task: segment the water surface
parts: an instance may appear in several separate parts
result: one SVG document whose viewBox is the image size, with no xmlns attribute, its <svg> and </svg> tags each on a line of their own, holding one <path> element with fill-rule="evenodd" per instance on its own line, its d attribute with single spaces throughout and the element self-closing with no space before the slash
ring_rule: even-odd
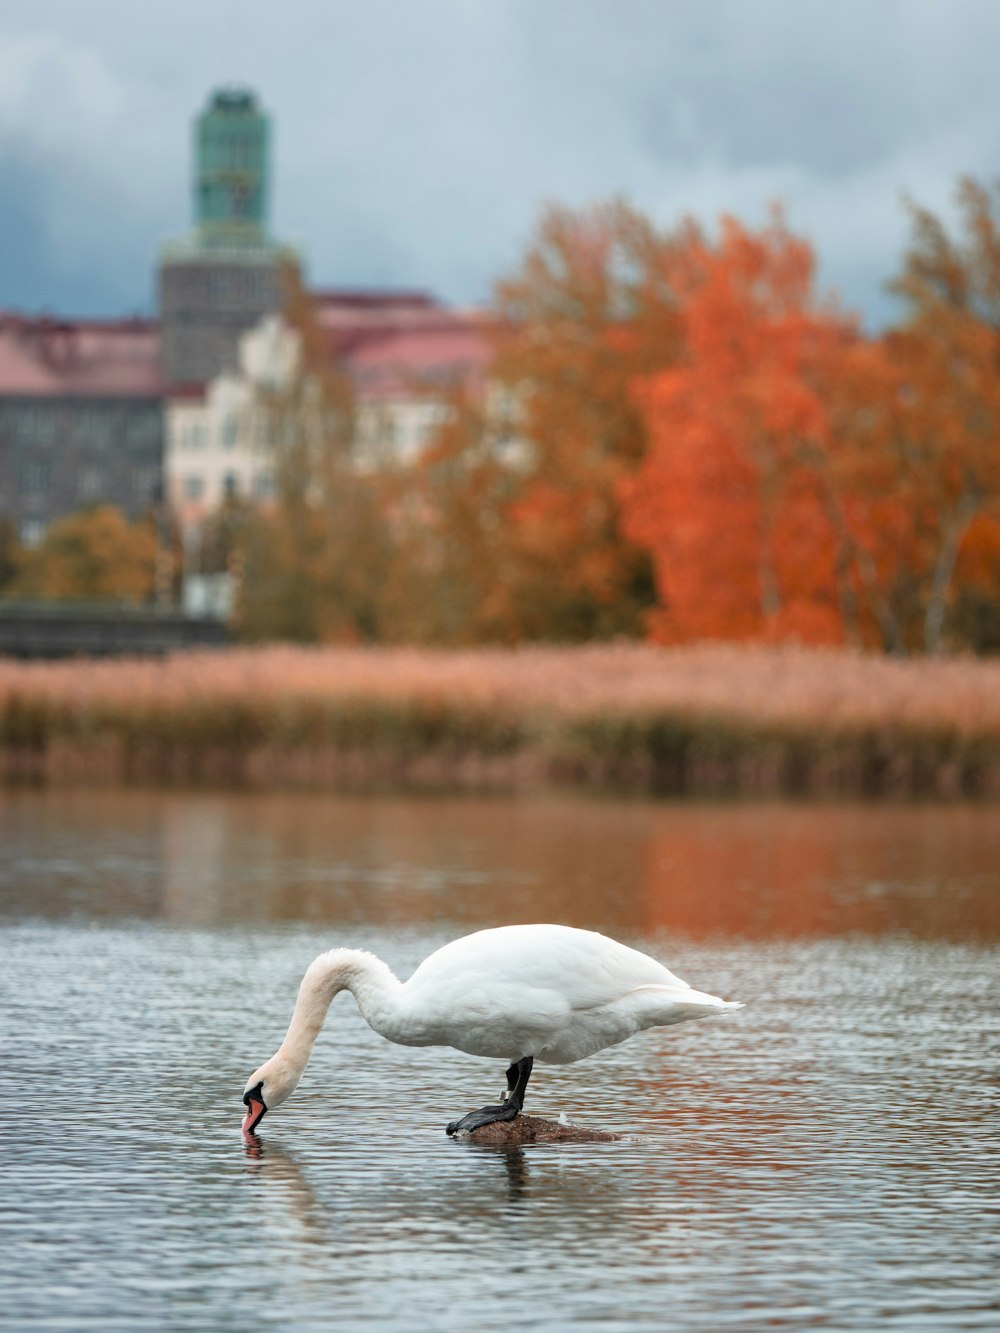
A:
<svg viewBox="0 0 1000 1333">
<path fill-rule="evenodd" d="M 550 798 L 471 800 L 18 792 L 0 805 L 0 1030 L 3 1056 L 0 1323 L 49 1328 L 721 1329 L 993 1328 L 1000 1324 L 997 1107 L 1000 811 L 987 806 L 907 807 L 658 804 Z M 626 1143 L 492 1150 L 446 1139 L 444 1123 L 496 1094 L 503 1071 L 455 1052 L 392 1047 L 366 1028 L 349 996 L 338 998 L 299 1092 L 263 1123 L 261 1147 L 246 1150 L 239 1133 L 243 1081 L 280 1042 L 302 970 L 318 950 L 342 943 L 375 949 L 402 975 L 445 939 L 486 924 L 548 918 L 601 929 L 655 953 L 694 984 L 749 1003 L 741 1014 L 644 1035 L 575 1067 L 535 1069 L 527 1109 L 633 1135 Z"/>
</svg>

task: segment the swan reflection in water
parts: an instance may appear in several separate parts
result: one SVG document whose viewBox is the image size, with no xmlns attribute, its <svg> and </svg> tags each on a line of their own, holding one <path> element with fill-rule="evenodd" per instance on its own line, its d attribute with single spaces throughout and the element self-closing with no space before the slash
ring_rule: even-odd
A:
<svg viewBox="0 0 1000 1333">
<path fill-rule="evenodd" d="M 525 1151 L 519 1146 L 484 1145 L 472 1145 L 472 1151 L 501 1157 L 505 1170 L 507 1194 L 509 1203 L 521 1203 L 528 1194 L 530 1175 Z"/>
<path fill-rule="evenodd" d="M 295 1239 L 310 1245 L 329 1243 L 335 1229 L 331 1212 L 324 1205 L 309 1180 L 305 1170 L 293 1155 L 273 1142 L 249 1139 L 244 1139 L 243 1148 L 247 1169 L 251 1174 L 255 1188 L 267 1193 L 267 1212 L 288 1225 L 283 1228 Z M 474 1159 L 496 1158 L 508 1203 L 519 1203 L 527 1197 L 531 1175 L 525 1151 L 518 1146 L 469 1143 L 463 1145 Z M 476 1172 L 473 1207 L 481 1209 L 483 1204 L 480 1176 Z M 442 1183 L 448 1198 L 455 1200 L 454 1182 L 450 1179 Z"/>
<path fill-rule="evenodd" d="M 307 1258 L 310 1252 L 327 1257 L 333 1252 L 362 1254 L 382 1246 L 388 1224 L 396 1241 L 407 1245 L 417 1236 L 437 1249 L 501 1225 L 522 1244 L 552 1231 L 554 1201 L 575 1245 L 597 1243 L 611 1227 L 628 1238 L 640 1239 L 648 1221 L 628 1182 L 630 1171 L 620 1176 L 620 1151 L 642 1151 L 641 1145 L 618 1145 L 611 1156 L 604 1145 L 559 1145 L 514 1146 L 463 1142 L 457 1152 L 453 1149 L 431 1156 L 410 1153 L 408 1145 L 392 1139 L 363 1147 L 348 1141 L 329 1146 L 320 1156 L 298 1157 L 272 1142 L 244 1143 L 244 1161 L 255 1191 L 254 1216 L 267 1219 L 270 1243 Z"/>
<path fill-rule="evenodd" d="M 243 1148 L 247 1168 L 251 1175 L 254 1187 L 267 1193 L 266 1207 L 257 1210 L 255 1215 L 270 1220 L 270 1224 L 282 1232 L 285 1239 L 302 1246 L 328 1245 L 333 1238 L 331 1220 L 301 1167 L 292 1155 L 275 1144 L 244 1138 Z"/>
</svg>

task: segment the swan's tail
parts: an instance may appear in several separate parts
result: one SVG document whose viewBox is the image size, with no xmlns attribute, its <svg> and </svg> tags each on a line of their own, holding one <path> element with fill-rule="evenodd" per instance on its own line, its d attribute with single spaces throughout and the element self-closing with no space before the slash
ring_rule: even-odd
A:
<svg viewBox="0 0 1000 1333">
<path fill-rule="evenodd" d="M 645 985 L 637 988 L 631 993 L 640 1003 L 644 1011 L 655 1012 L 654 1025 L 665 1025 L 725 1012 L 738 1010 L 745 1007 L 743 1002 L 723 1000 L 719 997 L 684 986 Z"/>
</svg>

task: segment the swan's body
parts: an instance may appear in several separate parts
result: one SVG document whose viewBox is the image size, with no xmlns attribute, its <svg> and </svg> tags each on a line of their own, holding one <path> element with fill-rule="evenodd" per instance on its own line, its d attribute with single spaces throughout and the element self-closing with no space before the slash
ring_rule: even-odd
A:
<svg viewBox="0 0 1000 1333">
<path fill-rule="evenodd" d="M 343 989 L 351 990 L 368 1025 L 388 1040 L 408 1046 L 449 1046 L 470 1054 L 508 1061 L 508 1097 L 502 1106 L 490 1107 L 448 1127 L 470 1129 L 497 1119 L 511 1119 L 519 1112 L 532 1062 L 571 1063 L 620 1042 L 642 1030 L 743 1007 L 691 988 L 653 958 L 597 933 L 556 925 L 526 925 L 484 930 L 452 942 L 429 956 L 403 984 L 383 962 L 364 951 L 339 949 L 320 955 L 304 973 L 290 1027 L 277 1053 L 250 1077 L 243 1099 L 249 1110 L 243 1128 L 252 1132 L 265 1112 L 288 1098 L 303 1073 L 333 997 Z"/>
</svg>

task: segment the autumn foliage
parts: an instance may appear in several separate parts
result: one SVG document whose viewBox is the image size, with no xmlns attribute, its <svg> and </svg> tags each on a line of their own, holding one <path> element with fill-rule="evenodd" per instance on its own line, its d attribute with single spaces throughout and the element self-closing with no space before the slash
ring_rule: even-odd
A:
<svg viewBox="0 0 1000 1333">
<path fill-rule="evenodd" d="M 238 628 L 244 638 L 312 642 L 351 642 L 382 637 L 382 603 L 385 575 L 385 490 L 379 478 L 360 475 L 352 465 L 351 446 L 357 416 L 353 386 L 331 356 L 329 336 L 320 325 L 297 268 L 290 264 L 285 271 L 286 317 L 299 342 L 296 370 L 289 381 L 260 390 L 260 404 L 272 443 L 277 503 L 232 514 L 230 565 L 234 558 L 240 579 Z"/>
<path fill-rule="evenodd" d="M 520 263 L 498 284 L 489 329 L 494 354 L 486 383 L 434 389 L 441 424 L 415 462 L 387 456 L 380 467 L 359 466 L 353 445 L 358 417 L 356 388 L 339 365 L 301 282 L 291 282 L 288 315 L 303 352 L 295 381 L 263 395 L 275 456 L 276 500 L 217 519 L 220 567 L 239 571 L 237 630 L 246 639 L 460 646 L 644 638 L 669 645 L 711 640 L 836 646 L 905 654 L 1000 649 L 1000 227 L 994 194 L 973 181 L 963 181 L 956 227 L 911 205 L 912 240 L 892 285 L 901 303 L 898 324 L 873 336 L 817 287 L 815 254 L 777 211 L 758 229 L 729 216 L 711 229 L 689 220 L 666 231 L 625 203 L 547 208 Z M 45 547 L 16 567 L 0 552 L 0 573 L 15 590 L 54 596 L 151 596 L 152 536 L 103 513 L 54 527 Z"/>
<path fill-rule="evenodd" d="M 985 645 L 999 609 L 1000 385 L 1000 243 L 986 192 L 967 182 L 961 191 L 965 238 L 954 242 L 934 216 L 915 209 L 916 238 L 896 287 L 910 307 L 908 320 L 879 339 L 865 339 L 844 315 L 814 293 L 812 252 L 777 219 L 757 234 L 728 218 L 715 245 L 695 231 L 674 279 L 683 313 L 683 352 L 676 365 L 638 386 L 650 433 L 643 467 L 621 486 L 626 532 L 653 552 L 660 603 L 647 622 L 653 638 L 676 643 L 702 638 L 843 643 L 898 652 L 938 651 L 961 640 L 963 606 L 970 638 Z"/>
<path fill-rule="evenodd" d="M 486 401 L 476 405 L 461 397 L 413 478 L 426 499 L 422 510 L 435 552 L 450 550 L 447 586 L 440 585 L 439 598 L 469 608 L 465 618 L 450 617 L 444 642 L 595 639 L 640 634 L 654 595 L 648 554 L 623 534 L 616 487 L 640 462 L 646 448 L 646 427 L 632 388 L 637 379 L 671 363 L 677 351 L 677 310 L 659 262 L 666 239 L 657 235 L 649 221 L 621 203 L 579 211 L 550 207 L 518 269 L 496 287 L 495 359 Z"/>
<path fill-rule="evenodd" d="M 491 402 L 458 406 L 410 480 L 420 494 L 423 531 L 415 543 L 439 577 L 425 604 L 449 604 L 453 613 L 426 638 L 445 642 L 567 640 L 639 634 L 670 644 L 709 639 L 853 646 L 904 654 L 959 646 L 1000 647 L 1000 242 L 990 194 L 967 181 L 960 189 L 961 235 L 955 238 L 934 215 L 913 208 L 913 241 L 894 286 L 905 304 L 905 319 L 879 337 L 865 337 L 857 320 L 817 290 L 815 254 L 777 212 L 757 231 L 727 217 L 712 234 L 691 221 L 666 234 L 625 205 L 547 212 L 520 269 L 497 287 L 498 335 Z"/>
<path fill-rule="evenodd" d="M 678 363 L 636 387 L 650 438 L 643 465 L 620 486 L 625 532 L 653 554 L 660 605 L 647 618 L 651 636 L 670 643 L 705 638 L 748 640 L 797 638 L 814 643 L 837 643 L 844 637 L 836 581 L 836 535 L 826 510 L 822 460 L 829 447 L 827 411 L 819 388 L 823 367 L 852 333 L 836 311 L 819 309 L 812 291 L 813 257 L 807 245 L 791 236 L 778 218 L 760 234 L 751 234 L 733 219 L 725 219 L 717 245 L 692 228 L 683 251 L 670 260 L 671 281 L 682 311 L 683 347 Z"/>
<path fill-rule="evenodd" d="M 158 540 L 151 521 L 131 522 L 112 505 L 101 505 L 54 522 L 39 547 L 22 551 L 15 561 L 15 572 L 5 591 L 13 596 L 71 601 L 117 601 L 137 604 L 153 599 Z"/>
<path fill-rule="evenodd" d="M 288 310 L 304 349 L 300 376 L 272 402 L 280 496 L 267 513 L 249 516 L 238 544 L 244 575 L 238 627 L 247 638 L 462 645 L 645 637 L 664 644 L 713 640 L 845 646 L 905 653 L 1000 646 L 1000 238 L 989 193 L 966 181 L 957 238 L 932 214 L 913 208 L 913 241 L 895 283 L 906 317 L 874 339 L 817 287 L 815 255 L 777 211 L 757 230 L 729 217 L 711 231 L 690 220 L 666 232 L 625 203 L 546 210 L 520 264 L 497 285 L 491 330 L 495 350 L 486 386 L 457 385 L 443 403 L 439 427 L 416 462 L 357 468 L 350 449 L 356 406 L 349 381 L 339 373 L 300 286 Z"/>
</svg>

